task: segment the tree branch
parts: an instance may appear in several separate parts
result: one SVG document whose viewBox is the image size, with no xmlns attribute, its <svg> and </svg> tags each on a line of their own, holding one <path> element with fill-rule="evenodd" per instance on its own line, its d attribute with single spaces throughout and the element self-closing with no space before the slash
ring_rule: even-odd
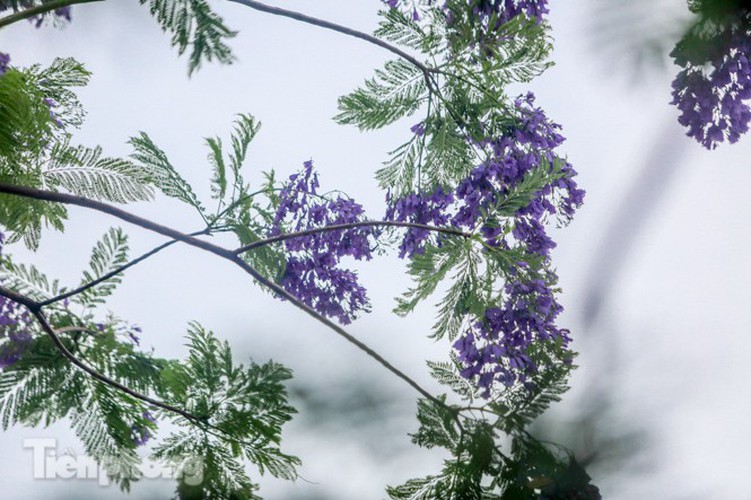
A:
<svg viewBox="0 0 751 500">
<path fill-rule="evenodd" d="M 155 406 L 180 415 L 193 422 L 200 422 L 200 418 L 186 411 L 143 394 L 128 387 L 106 376 L 83 362 L 67 348 L 47 320 L 42 310 L 42 305 L 32 299 L 0 285 L 0 294 L 15 302 L 24 306 L 30 311 L 61 353 L 76 366 L 96 379 L 121 391 L 135 398 Z M 75 328 L 80 331 L 84 329 Z"/>
<path fill-rule="evenodd" d="M 319 313 L 277 284 L 262 275 L 231 250 L 209 243 L 194 237 L 135 215 L 129 212 L 105 203 L 65 193 L 45 191 L 30 187 L 11 185 L 0 183 L 0 193 L 12 194 L 24 197 L 73 205 L 88 208 L 108 214 L 146 229 L 172 238 L 214 254 L 232 262 L 242 269 L 259 283 L 290 302 L 305 313 L 327 326 L 346 340 L 370 356 L 387 369 L 410 385 L 424 397 L 444 407 L 450 408 L 442 401 L 428 392 L 406 374 L 391 364 L 371 348 L 350 334 L 340 326 Z M 38 303 L 31 302 L 36 309 L 40 307 Z"/>
<path fill-rule="evenodd" d="M 4 27 L 24 19 L 28 19 L 37 15 L 42 14 L 64 7 L 76 4 L 99 2 L 104 0 L 55 0 L 50 2 L 16 12 L 13 14 L 0 18 L 0 28 Z"/>
<path fill-rule="evenodd" d="M 281 241 L 330 231 L 350 229 L 360 227 L 375 227 L 379 226 L 402 227 L 420 229 L 467 238 L 471 238 L 472 235 L 453 228 L 444 228 L 428 225 L 416 223 L 393 221 L 361 221 L 356 222 L 332 225 L 279 235 L 257 241 L 247 245 L 237 248 L 233 252 L 238 255 L 256 248 Z"/>
<path fill-rule="evenodd" d="M 316 18 L 294 11 L 266 5 L 254 0 L 228 0 L 231 2 L 242 4 L 252 9 L 270 14 L 289 18 L 309 24 L 331 30 L 360 39 L 385 49 L 395 54 L 414 65 L 424 73 L 427 79 L 434 70 L 404 51 L 372 35 L 334 23 Z"/>
</svg>

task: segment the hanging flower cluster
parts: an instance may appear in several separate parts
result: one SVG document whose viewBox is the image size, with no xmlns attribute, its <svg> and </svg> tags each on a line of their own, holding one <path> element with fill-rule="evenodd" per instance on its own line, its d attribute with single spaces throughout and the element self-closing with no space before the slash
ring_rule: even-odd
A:
<svg viewBox="0 0 751 500">
<path fill-rule="evenodd" d="M 751 10 L 740 2 L 736 7 L 720 9 L 712 2 L 701 2 L 693 9 L 701 15 L 700 20 L 675 47 L 671 54 L 676 64 L 683 68 L 677 75 L 672 84 L 672 103 L 680 110 L 679 123 L 688 129 L 687 134 L 708 149 L 713 149 L 726 140 L 731 143 L 737 142 L 741 136 L 748 131 L 751 120 L 751 109 L 746 102 L 751 98 Z"/>
<path fill-rule="evenodd" d="M 488 397 L 496 381 L 510 386 L 516 382 L 525 383 L 528 375 L 537 369 L 527 353 L 532 343 L 559 339 L 565 347 L 569 341 L 568 331 L 556 327 L 555 320 L 563 309 L 555 299 L 553 287 L 558 279 L 547 267 L 555 243 L 546 232 L 547 219 L 552 216 L 566 223 L 583 202 L 584 191 L 577 186 L 574 169 L 553 152 L 564 141 L 559 125 L 551 122 L 540 108 L 534 106 L 534 95 L 530 93 L 515 100 L 516 123 L 502 134 L 481 144 L 492 153 L 489 159 L 476 167 L 451 191 L 439 188 L 429 194 L 412 194 L 397 200 L 390 199 L 386 219 L 465 228 L 480 234 L 489 246 L 505 249 L 518 247 L 542 263 L 541 268 L 529 273 L 527 262 L 518 262 L 511 279 L 504 287 L 502 303 L 485 311 L 453 345 L 464 367 L 462 375 L 477 382 Z M 506 204 L 526 178 L 538 169 L 546 169 L 552 180 L 543 186 L 525 203 L 509 213 Z M 429 234 L 410 228 L 401 244 L 400 253 L 402 257 L 422 252 Z"/>
<path fill-rule="evenodd" d="M 366 227 L 319 232 L 285 240 L 284 244 L 287 257 L 286 268 L 280 283 L 286 290 L 323 315 L 336 318 L 343 324 L 348 324 L 362 311 L 369 311 L 370 305 L 365 288 L 359 283 L 357 273 L 339 266 L 342 258 L 351 257 L 357 260 L 370 260 L 375 236 L 374 229 Z M 306 161 L 302 171 L 291 176 L 279 196 L 279 202 L 270 236 L 276 236 L 284 233 L 311 230 L 339 224 L 346 224 L 365 220 L 362 206 L 344 195 L 326 196 L 318 193 L 319 182 L 311 161 Z"/>
</svg>

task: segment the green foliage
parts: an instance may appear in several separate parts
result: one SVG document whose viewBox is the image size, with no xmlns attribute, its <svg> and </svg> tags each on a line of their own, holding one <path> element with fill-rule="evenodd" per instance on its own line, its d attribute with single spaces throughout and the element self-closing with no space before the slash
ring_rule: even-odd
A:
<svg viewBox="0 0 751 500">
<path fill-rule="evenodd" d="M 465 400 L 472 401 L 478 398 L 479 394 L 478 388 L 467 379 L 459 375 L 460 366 L 453 353 L 451 362 L 445 362 L 427 361 L 431 376 L 442 385 L 446 386 Z"/>
<path fill-rule="evenodd" d="M 334 119 L 341 124 L 352 124 L 363 130 L 371 130 L 381 128 L 403 117 L 411 115 L 426 101 L 426 87 L 423 73 L 409 62 L 401 59 L 387 62 L 384 68 L 376 71 L 376 76 L 366 81 L 364 87 L 356 90 L 352 93 L 339 99 L 339 113 Z"/>
<path fill-rule="evenodd" d="M 137 137 L 133 137 L 128 141 L 135 150 L 131 157 L 141 165 L 148 174 L 154 186 L 167 196 L 177 199 L 193 207 L 205 218 L 203 206 L 197 197 L 189 183 L 181 176 L 169 160 L 165 152 L 158 147 L 146 133 L 142 132 Z"/>
<path fill-rule="evenodd" d="M 212 11 L 207 0 L 138 0 L 142 5 L 148 3 L 150 13 L 158 20 L 164 32 L 170 32 L 172 36 L 171 42 L 181 56 L 190 47 L 191 51 L 189 57 L 189 74 L 194 73 L 204 61 L 211 61 L 215 59 L 221 63 L 228 64 L 234 60 L 231 50 L 226 44 L 227 40 L 236 34 L 224 24 L 221 17 Z"/>
<path fill-rule="evenodd" d="M 150 172 L 126 160 L 103 157 L 101 147 L 90 148 L 70 145 L 69 127 L 77 127 L 82 123 L 84 112 L 72 88 L 87 85 L 90 75 L 81 64 L 70 58 L 57 58 L 46 68 L 36 65 L 24 70 L 9 70 L 0 80 L 0 182 L 46 189 L 61 189 L 80 196 L 121 203 L 151 199 L 153 190 Z M 4 227 L 8 243 L 23 240 L 28 248 L 37 249 L 44 226 L 63 231 L 68 212 L 63 205 L 2 194 L 0 198 L 0 224 Z"/>
<path fill-rule="evenodd" d="M 84 271 L 81 286 L 92 282 L 125 264 L 128 260 L 128 252 L 127 235 L 119 228 L 111 228 L 96 245 L 92 251 L 88 270 Z M 120 275 L 115 275 L 94 287 L 88 288 L 81 293 L 73 296 L 73 300 L 88 307 L 95 304 L 103 304 L 106 297 L 110 296 L 122 279 Z"/>
<path fill-rule="evenodd" d="M 56 58 L 47 68 L 37 65 L 33 65 L 26 71 L 29 75 L 31 84 L 41 91 L 44 96 L 52 101 L 52 106 L 55 118 L 59 122 L 58 128 L 64 130 L 70 127 L 80 127 L 85 117 L 85 112 L 75 93 L 71 88 L 86 86 L 89 82 L 91 74 L 81 63 L 72 58 Z"/>
<path fill-rule="evenodd" d="M 387 492 L 392 500 L 461 500 L 498 498 L 491 487 L 488 487 L 486 477 L 493 477 L 498 471 L 498 467 L 503 459 L 495 442 L 495 431 L 484 422 L 464 419 L 462 428 L 457 427 L 455 414 L 448 411 L 432 402 L 420 401 L 418 408 L 419 431 L 413 437 L 413 441 L 420 446 L 428 447 L 439 446 L 448 450 L 451 454 L 451 458 L 445 461 L 440 474 L 410 480 L 400 486 L 387 488 Z"/>
<path fill-rule="evenodd" d="M 0 260 L 0 283 L 19 293 L 23 294 L 37 301 L 42 301 L 50 298 L 58 294 L 61 289 L 59 280 L 49 280 L 45 274 L 41 272 L 33 265 L 15 264 L 9 255 L 4 255 Z"/>
<path fill-rule="evenodd" d="M 83 445 L 86 454 L 102 464 L 109 477 L 127 490 L 132 479 L 138 479 L 136 467 L 139 461 L 131 435 L 133 422 L 140 422 L 144 408 L 141 403 L 119 391 L 107 386 L 76 369 L 58 352 L 47 337 L 36 337 L 23 358 L 0 372 L 0 415 L 4 429 L 17 424 L 28 426 L 49 425 L 62 418 L 70 418 L 72 427 Z M 101 348 L 94 339 L 93 344 L 85 347 L 65 339 L 70 349 L 74 351 L 84 350 L 86 359 L 91 363 L 102 358 L 96 351 Z M 107 364 L 95 365 L 105 373 L 109 372 Z M 132 373 L 129 378 L 139 376 Z"/>
<path fill-rule="evenodd" d="M 376 172 L 376 177 L 381 188 L 393 190 L 395 195 L 401 197 L 415 191 L 415 188 L 419 180 L 418 175 L 422 154 L 423 146 L 425 141 L 416 134 L 413 134 L 408 141 L 388 153 L 389 157 L 383 164 L 383 167 Z"/>
<path fill-rule="evenodd" d="M 28 155 L 38 154 L 44 146 L 46 140 L 51 132 L 49 110 L 43 102 L 43 95 L 39 89 L 30 82 L 29 75 L 14 69 L 9 69 L 0 79 L 0 175 L 7 176 L 11 167 L 17 164 Z"/>
<path fill-rule="evenodd" d="M 67 137 L 54 145 L 50 153 L 50 158 L 42 171 L 43 183 L 49 187 L 61 188 L 73 194 L 83 197 L 121 203 L 150 200 L 153 196 L 152 180 L 148 170 L 123 159 L 102 157 L 101 147 L 89 148 L 83 146 L 71 147 Z"/>
<path fill-rule="evenodd" d="M 551 404 L 560 400 L 562 395 L 569 389 L 568 382 L 569 373 L 576 367 L 571 363 L 576 354 L 563 349 L 559 341 L 542 345 L 534 345 L 529 353 L 530 357 L 540 368 L 530 378 L 531 387 L 511 387 L 491 401 L 487 406 L 499 416 L 496 426 L 505 432 L 510 433 L 527 427 L 548 408 Z"/>
<path fill-rule="evenodd" d="M 380 13 L 383 18 L 379 24 L 379 26 L 373 34 L 377 37 L 413 49 L 426 53 L 433 53 L 439 48 L 442 41 L 441 37 L 438 33 L 437 28 L 431 25 L 427 30 L 401 11 L 397 9 L 386 9 Z"/>
<path fill-rule="evenodd" d="M 262 474 L 267 471 L 276 477 L 291 479 L 296 477 L 295 466 L 300 463 L 298 458 L 280 452 L 281 426 L 292 418 L 295 411 L 286 401 L 286 391 L 282 383 L 291 378 L 291 371 L 273 362 L 260 365 L 253 363 L 247 368 L 233 364 L 231 351 L 227 343 L 220 343 L 211 333 L 194 323 L 188 331 L 189 356 L 185 364 L 173 365 L 167 372 L 169 389 L 176 401 L 194 414 L 202 416 L 204 424 L 171 435 L 155 449 L 155 457 L 166 460 L 179 469 L 187 457 L 201 457 L 203 461 L 203 481 L 200 485 L 180 484 L 190 498 L 200 492 L 203 498 L 210 497 L 227 498 L 234 494 L 238 498 L 252 498 L 256 488 L 244 472 L 242 461 L 247 460 L 254 464 Z"/>
</svg>

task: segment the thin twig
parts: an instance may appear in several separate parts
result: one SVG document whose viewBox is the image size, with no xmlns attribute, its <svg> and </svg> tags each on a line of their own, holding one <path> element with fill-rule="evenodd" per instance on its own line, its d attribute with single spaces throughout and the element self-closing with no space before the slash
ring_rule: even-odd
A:
<svg viewBox="0 0 751 500">
<path fill-rule="evenodd" d="M 61 301 L 81 293 L 106 281 L 143 261 L 174 244 L 180 240 L 173 239 L 149 251 L 138 257 L 115 269 L 96 279 L 84 284 L 77 288 L 40 302 L 42 307 Z M 209 228 L 189 234 L 192 236 L 197 236 L 209 233 Z"/>
<path fill-rule="evenodd" d="M 376 227 L 380 226 L 413 228 L 426 230 L 440 233 L 471 238 L 472 235 L 453 228 L 445 228 L 416 223 L 393 221 L 360 221 L 351 223 L 337 224 L 279 235 L 254 242 L 244 246 L 240 247 L 233 251 L 237 255 L 253 249 L 281 241 L 331 231 L 351 229 L 359 227 Z"/>
<path fill-rule="evenodd" d="M 28 19 L 37 15 L 42 14 L 64 7 L 76 4 L 99 2 L 104 0 L 56 0 L 53 1 L 22 10 L 10 15 L 0 18 L 0 28 L 4 27 L 24 19 Z"/>
<path fill-rule="evenodd" d="M 292 19 L 316 26 L 331 30 L 366 41 L 370 43 L 383 48 L 395 54 L 414 65 L 426 75 L 429 75 L 433 70 L 414 57 L 400 49 L 372 35 L 341 25 L 313 17 L 294 11 L 266 5 L 254 0 L 228 0 L 232 2 L 238 3 L 259 11 Z"/>
<path fill-rule="evenodd" d="M 59 328 L 54 330 L 57 335 L 69 333 L 86 333 L 90 335 L 94 336 L 98 335 L 98 332 L 84 327 L 71 326 Z M 41 303 L 40 304 L 41 307 Z"/>
</svg>

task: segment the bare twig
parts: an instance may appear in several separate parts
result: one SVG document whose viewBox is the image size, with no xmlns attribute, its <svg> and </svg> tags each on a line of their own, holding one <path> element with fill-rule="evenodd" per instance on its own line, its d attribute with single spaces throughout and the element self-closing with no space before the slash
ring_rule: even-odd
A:
<svg viewBox="0 0 751 500">
<path fill-rule="evenodd" d="M 96 331 L 83 327 L 69 326 L 71 327 L 64 327 L 53 330 L 58 335 L 69 333 L 86 333 L 93 336 L 99 335 Z"/>
<path fill-rule="evenodd" d="M 416 223 L 393 221 L 360 221 L 351 223 L 337 224 L 274 236 L 237 248 L 233 253 L 240 254 L 256 248 L 281 241 L 331 231 L 351 229 L 361 227 L 376 227 L 380 226 L 393 227 L 400 227 L 420 229 L 467 238 L 471 238 L 472 235 L 453 228 L 444 228 L 428 225 Z"/>
<path fill-rule="evenodd" d="M 271 6 L 252 0 L 229 0 L 232 2 L 241 4 L 255 10 L 292 19 L 316 26 L 331 30 L 366 41 L 370 43 L 383 48 L 395 54 L 414 65 L 424 73 L 428 77 L 434 70 L 402 50 L 378 38 L 366 33 L 341 25 L 313 17 L 294 11 Z"/>
<path fill-rule="evenodd" d="M 90 282 L 86 283 L 75 289 L 45 300 L 39 303 L 43 307 L 55 303 L 81 293 L 106 281 L 143 261 L 174 244 L 180 240 L 173 239 L 149 251 L 119 267 Z M 209 228 L 189 234 L 192 236 L 197 236 L 210 233 Z"/>
</svg>

